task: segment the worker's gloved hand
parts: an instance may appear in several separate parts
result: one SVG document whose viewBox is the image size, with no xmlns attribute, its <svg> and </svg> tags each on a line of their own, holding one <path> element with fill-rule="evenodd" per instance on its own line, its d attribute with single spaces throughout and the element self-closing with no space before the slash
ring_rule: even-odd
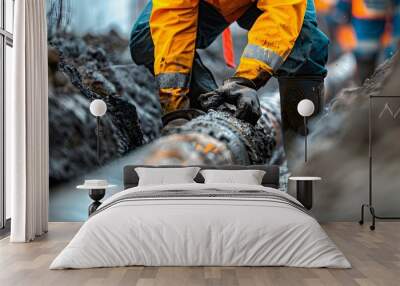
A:
<svg viewBox="0 0 400 286">
<path fill-rule="evenodd" d="M 250 80 L 243 78 L 235 77 L 225 81 L 223 85 L 211 92 L 203 94 L 199 96 L 199 101 L 201 105 L 205 110 L 214 109 L 216 110 L 221 104 L 228 103 L 235 105 L 236 107 L 235 117 L 248 122 L 254 125 L 256 124 L 261 115 L 260 105 L 256 90 L 255 84 Z"/>
</svg>

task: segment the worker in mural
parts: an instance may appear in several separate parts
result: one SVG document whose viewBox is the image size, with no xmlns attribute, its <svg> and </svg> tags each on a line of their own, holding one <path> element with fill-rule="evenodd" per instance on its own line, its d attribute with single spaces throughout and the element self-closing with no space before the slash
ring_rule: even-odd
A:
<svg viewBox="0 0 400 286">
<path fill-rule="evenodd" d="M 400 37 L 400 0 L 339 0 L 336 6 L 336 18 L 340 23 L 347 22 L 352 24 L 356 40 L 354 52 L 357 62 L 357 72 L 356 79 L 359 84 L 363 84 L 364 80 L 371 76 L 376 67 L 380 57 L 387 58 L 391 57 L 399 47 Z"/>
<path fill-rule="evenodd" d="M 273 75 L 278 78 L 280 87 L 282 120 L 285 137 L 291 133 L 304 132 L 303 120 L 297 113 L 297 103 L 306 97 L 314 102 L 316 115 L 322 110 L 324 78 L 327 73 L 325 66 L 327 61 L 329 40 L 317 27 L 316 13 L 313 0 L 242 0 L 234 1 L 170 0 L 154 0 L 149 2 L 134 25 L 131 33 L 130 48 L 133 60 L 140 65 L 144 65 L 155 75 L 159 88 L 160 101 L 165 114 L 191 108 L 196 108 L 204 110 L 215 109 L 226 103 L 236 106 L 235 117 L 255 125 L 261 114 L 257 90 L 266 84 Z M 240 27 L 248 30 L 248 43 L 244 50 L 239 64 L 233 77 L 225 80 L 221 87 L 217 85 L 210 70 L 203 64 L 195 49 L 205 49 L 235 20 Z"/>
<path fill-rule="evenodd" d="M 343 15 L 343 11 L 340 9 L 339 0 L 314 0 L 316 9 L 319 28 L 328 36 L 330 40 L 329 53 L 329 61 L 331 62 L 336 61 L 339 57 L 353 49 L 355 45 L 354 32 L 352 27 L 348 20 L 347 15 Z"/>
</svg>

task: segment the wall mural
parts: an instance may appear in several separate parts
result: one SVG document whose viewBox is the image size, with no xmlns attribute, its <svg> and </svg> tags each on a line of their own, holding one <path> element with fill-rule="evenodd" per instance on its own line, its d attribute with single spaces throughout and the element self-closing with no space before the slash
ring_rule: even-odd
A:
<svg viewBox="0 0 400 286">
<path fill-rule="evenodd" d="M 133 62 L 130 50 L 131 30 L 146 5 L 147 0 L 48 0 L 49 97 L 50 151 L 50 221 L 85 220 L 90 199 L 84 191 L 76 191 L 75 187 L 87 179 L 107 179 L 110 183 L 120 185 L 113 192 L 121 190 L 123 166 L 129 164 L 244 164 L 277 164 L 282 166 L 282 189 L 286 191 L 288 173 L 282 139 L 280 100 L 277 81 L 273 79 L 258 91 L 262 115 L 255 126 L 236 117 L 234 106 L 228 104 L 205 113 L 187 112 L 183 115 L 184 124 L 173 125 L 163 128 L 162 111 L 157 84 L 149 69 Z M 367 98 L 362 97 L 363 90 L 352 90 L 343 94 L 342 89 L 352 85 L 351 75 L 355 72 L 355 61 L 350 52 L 343 51 L 331 53 L 325 87 L 326 115 L 311 123 L 309 161 L 305 166 L 303 140 L 298 140 L 294 146 L 293 172 L 322 176 L 325 180 L 321 186 L 333 194 L 336 187 L 329 178 L 334 164 L 340 165 L 331 157 L 338 150 L 338 159 L 345 150 L 347 158 L 361 170 L 368 170 L 360 158 L 367 155 L 368 143 L 360 130 L 368 131 L 367 120 L 362 123 L 356 120 L 366 114 Z M 232 57 L 228 66 L 221 38 L 217 38 L 207 49 L 197 51 L 201 63 L 211 70 L 218 85 L 234 74 L 235 69 L 229 66 L 238 62 L 247 42 L 247 31 L 233 24 L 231 30 L 234 46 Z M 358 207 L 365 190 L 348 179 L 358 198 L 349 198 L 347 194 L 334 194 L 330 201 L 341 204 L 345 210 L 337 214 L 329 214 L 331 204 L 323 201 L 314 209 L 317 215 L 325 208 L 329 211 L 321 214 L 321 219 L 353 219 L 359 211 Z M 107 110 L 100 120 L 100 125 L 90 111 L 90 105 L 96 98 L 106 102 Z M 360 132 L 357 144 L 361 149 L 351 154 L 354 142 L 344 136 L 340 139 L 332 135 L 339 131 L 343 134 L 352 134 L 356 127 Z M 377 73 L 381 80 L 388 78 L 394 73 L 394 64 L 398 59 L 393 58 Z M 384 91 L 380 82 L 372 82 L 373 88 L 366 91 Z M 398 116 L 398 109 L 388 105 L 385 110 L 394 116 Z M 345 116 L 354 116 L 355 120 L 342 121 Z M 100 130 L 100 143 L 95 131 Z M 326 156 L 327 146 L 332 149 Z M 349 173 L 354 166 L 345 169 Z M 357 105 L 358 111 L 351 115 Z M 342 95 L 351 93 L 349 97 Z"/>
</svg>

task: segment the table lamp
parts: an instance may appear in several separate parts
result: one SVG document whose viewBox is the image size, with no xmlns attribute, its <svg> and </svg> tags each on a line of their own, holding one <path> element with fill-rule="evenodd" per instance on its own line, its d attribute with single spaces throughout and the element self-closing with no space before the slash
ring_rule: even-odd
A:
<svg viewBox="0 0 400 286">
<path fill-rule="evenodd" d="M 304 120 L 304 126 L 305 146 L 305 162 L 307 162 L 307 137 L 308 133 L 307 124 L 307 117 L 309 117 L 314 113 L 315 107 L 312 101 L 308 99 L 304 99 L 299 102 L 297 106 L 297 110 L 300 115 L 303 116 Z"/>
<path fill-rule="evenodd" d="M 103 100 L 99 99 L 96 99 L 91 102 L 90 107 L 90 111 L 92 115 L 96 117 L 97 125 L 96 129 L 97 141 L 97 160 L 100 165 L 100 152 L 101 144 L 100 140 L 102 135 L 102 129 L 100 120 L 102 116 L 106 113 L 107 109 L 107 105 L 106 104 Z"/>
</svg>

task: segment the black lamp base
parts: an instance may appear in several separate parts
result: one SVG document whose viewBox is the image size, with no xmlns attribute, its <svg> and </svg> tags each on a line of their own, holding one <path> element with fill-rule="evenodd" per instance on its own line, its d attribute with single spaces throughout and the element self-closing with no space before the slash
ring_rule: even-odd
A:
<svg viewBox="0 0 400 286">
<path fill-rule="evenodd" d="M 105 189 L 90 189 L 89 192 L 89 196 L 94 202 L 89 206 L 88 210 L 88 214 L 89 216 L 97 210 L 97 209 L 101 204 L 100 200 L 105 196 Z"/>
</svg>

